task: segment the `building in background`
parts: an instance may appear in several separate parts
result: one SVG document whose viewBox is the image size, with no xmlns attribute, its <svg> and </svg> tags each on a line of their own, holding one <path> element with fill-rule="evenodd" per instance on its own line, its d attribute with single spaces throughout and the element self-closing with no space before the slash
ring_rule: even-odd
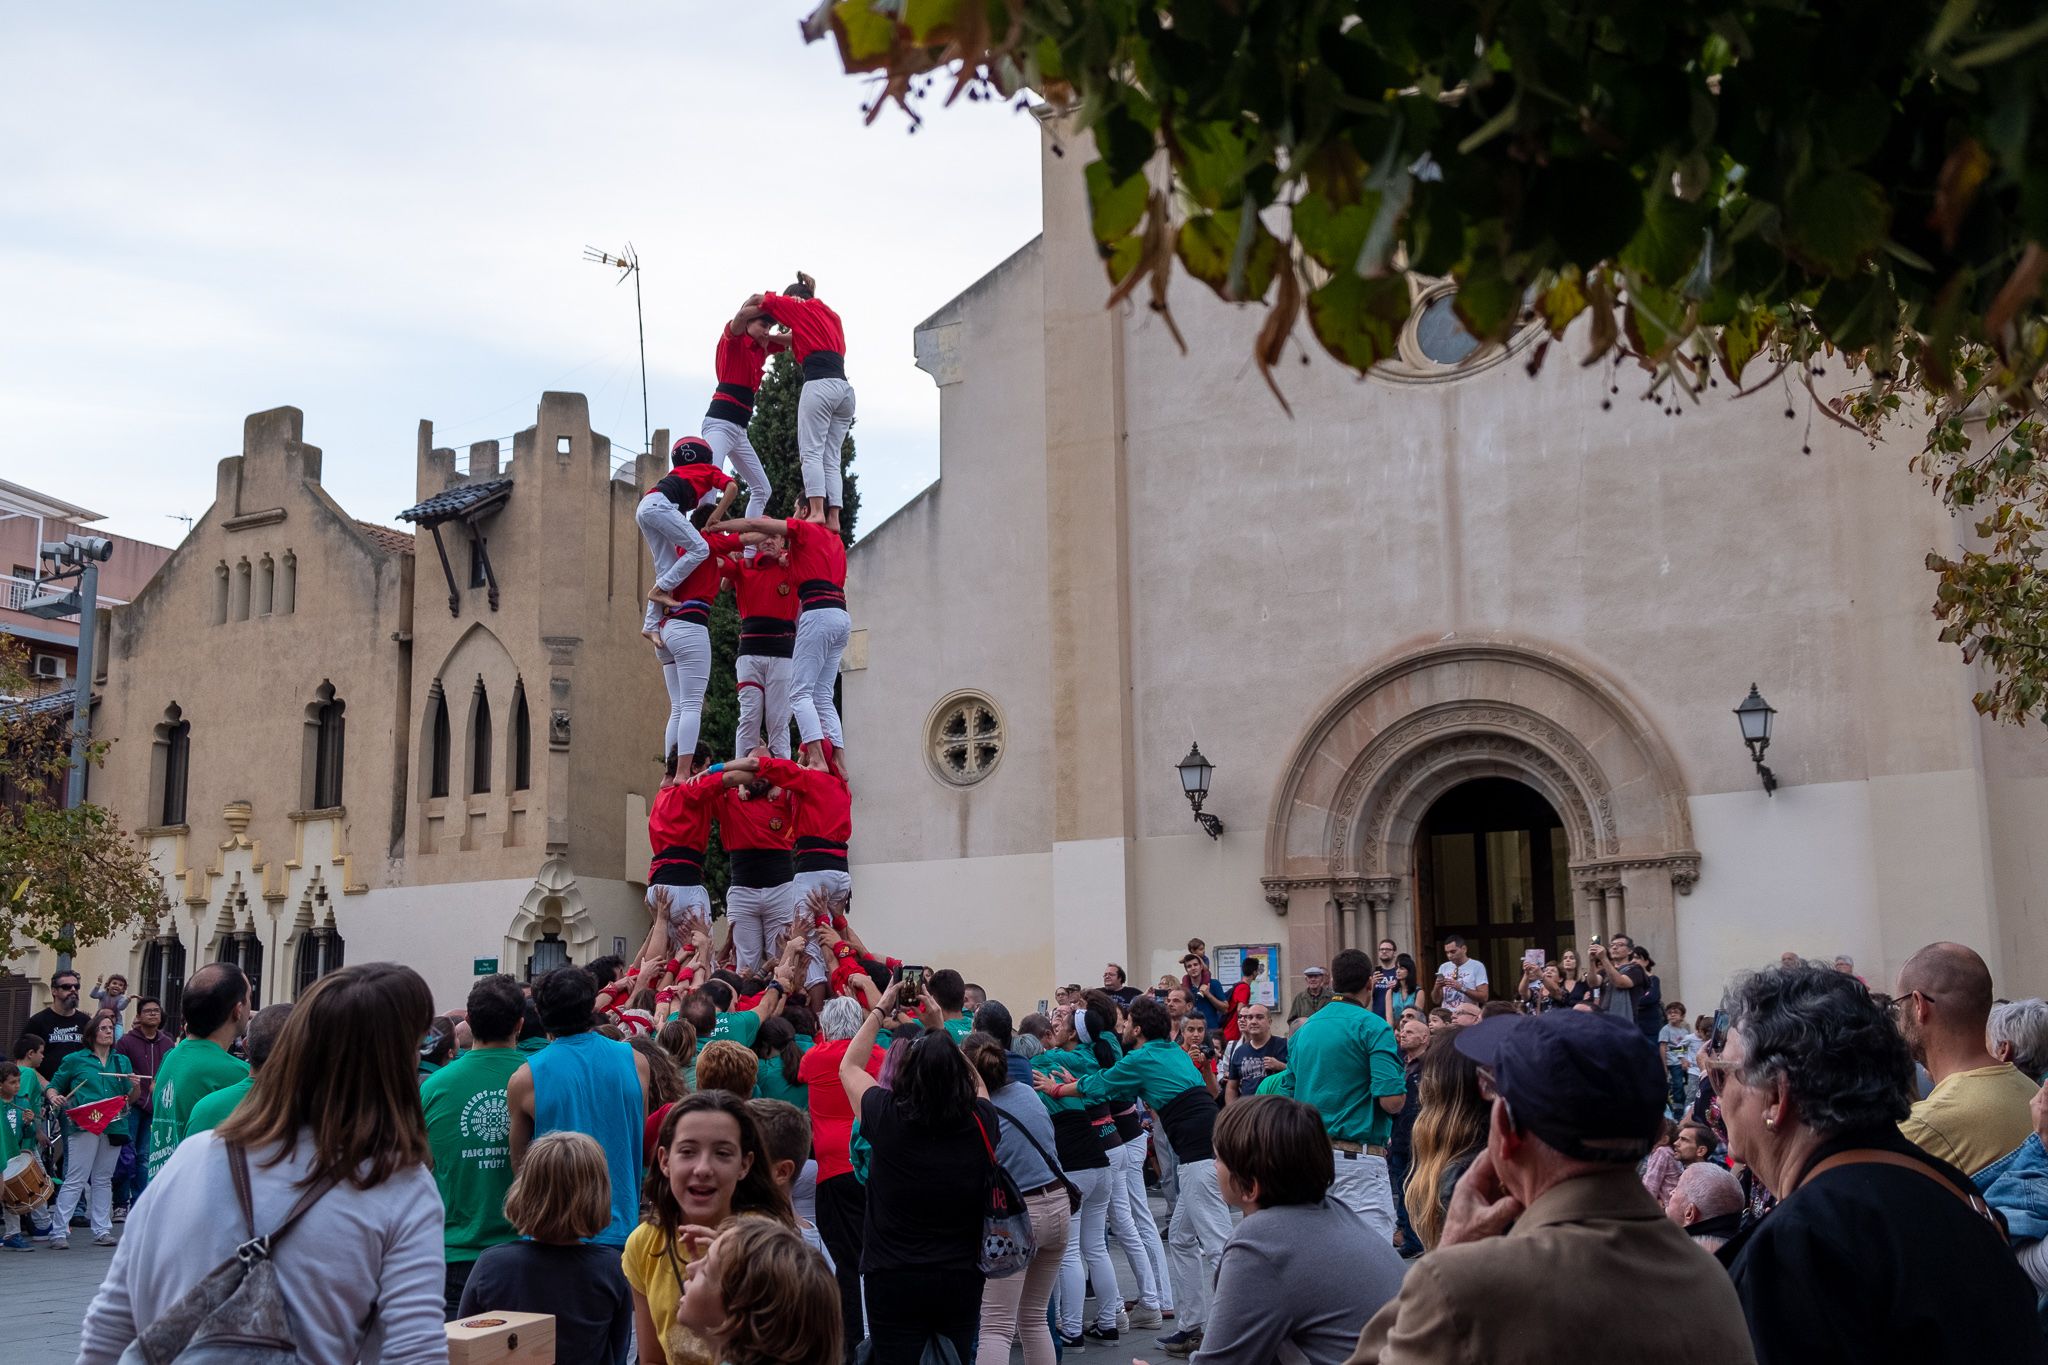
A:
<svg viewBox="0 0 2048 1365">
<path fill-rule="evenodd" d="M 0 478 L 0 582 L 6 593 L 0 600 L 0 633 L 18 637 L 28 645 L 31 699 L 72 692 L 77 670 L 78 619 L 47 620 L 26 614 L 20 608 L 39 593 L 34 583 L 43 567 L 37 556 L 41 543 L 61 541 L 70 534 L 104 534 L 94 527 L 101 514 L 48 494 Z M 119 536 L 107 536 L 114 543 L 113 555 L 98 569 L 99 602 L 102 608 L 129 602 L 174 552 L 168 547 Z"/>
<path fill-rule="evenodd" d="M 1188 354 L 1147 308 L 1111 309 L 1072 139 L 1044 159 L 1043 234 L 921 325 L 914 345 L 941 390 L 942 477 L 853 548 L 847 587 L 856 629 L 843 684 L 856 789 L 854 873 L 867 939 L 957 967 L 1016 1003 L 1122 962 L 1135 984 L 1174 970 L 1189 935 L 1278 953 L 1283 1001 L 1338 949 L 1389 935 L 1431 969 L 1443 934 L 1460 932 L 1507 990 L 1530 948 L 1556 954 L 1625 928 L 1657 958 L 1665 996 L 1711 1009 L 1732 972 L 1795 951 L 1825 960 L 1846 952 L 1875 984 L 1928 940 L 1955 939 L 1982 949 L 2004 991 L 2023 996 L 2048 983 L 2048 869 L 2037 853 L 2048 812 L 2048 740 L 1977 718 L 1969 699 L 1982 682 L 1935 633 L 1924 556 L 1966 536 L 1905 465 L 1915 434 L 1875 450 L 1827 420 L 1787 422 L 1781 394 L 1736 400 L 1725 383 L 1672 417 L 1641 401 L 1642 371 L 1578 365 L 1584 338 L 1567 337 L 1532 378 L 1538 330 L 1483 348 L 1457 324 L 1448 281 L 1414 280 L 1419 305 L 1394 361 L 1362 380 L 1321 355 L 1279 371 L 1293 414 L 1282 412 L 1249 360 L 1263 311 L 1234 309 L 1182 274 L 1170 300 Z M 1783 785 L 1765 794 L 1730 713 L 1754 681 L 1779 712 L 1769 761 Z M 1195 740 L 1217 766 L 1206 808 L 1226 826 L 1215 840 L 1194 823 L 1174 767 Z"/>
<path fill-rule="evenodd" d="M 258 984 L 259 1003 L 285 1001 L 346 960 L 399 959 L 420 970 L 444 1006 L 459 1003 L 479 970 L 530 975 L 637 943 L 645 932 L 646 806 L 659 780 L 666 693 L 638 628 L 652 574 L 632 510 L 661 470 L 614 463 L 610 441 L 591 430 L 581 395 L 548 393 L 509 452 L 488 441 L 461 453 L 433 447 L 431 424 L 420 424 L 414 533 L 355 518 L 321 487 L 322 452 L 303 441 L 301 412 L 283 407 L 247 418 L 241 454 L 220 461 L 214 503 L 160 569 L 107 623 L 94 733 L 114 744 L 92 792 L 142 838 L 163 877 L 164 900 L 132 934 L 82 951 L 85 977 L 123 970 L 136 991 L 175 999 L 184 977 L 209 960 L 238 961 Z M 16 968 L 44 982 L 54 955 L 31 947 Z"/>
</svg>

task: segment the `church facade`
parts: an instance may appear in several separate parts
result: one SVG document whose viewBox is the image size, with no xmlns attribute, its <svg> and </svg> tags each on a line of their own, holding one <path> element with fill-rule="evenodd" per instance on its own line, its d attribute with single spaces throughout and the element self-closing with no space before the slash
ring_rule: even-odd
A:
<svg viewBox="0 0 2048 1365">
<path fill-rule="evenodd" d="M 434 448 L 431 424 L 421 423 L 412 533 L 353 517 L 321 486 L 322 451 L 305 442 L 301 412 L 284 407 L 247 418 L 241 454 L 220 461 L 215 502 L 148 584 L 104 619 L 94 730 L 113 745 L 89 792 L 139 835 L 162 877 L 163 902 L 133 931 L 79 953 L 83 974 L 125 973 L 133 991 L 176 999 L 183 979 L 205 961 L 234 960 L 250 971 L 261 1004 L 285 1000 L 345 960 L 399 959 L 420 970 L 442 1005 L 458 1005 L 481 969 L 524 975 L 636 945 L 645 933 L 646 809 L 661 776 L 660 725 L 667 699 L 638 627 L 652 573 L 632 510 L 660 469 L 617 462 L 579 395 L 548 393 L 509 452 L 488 441 L 461 452 Z M 30 946 L 16 969 L 46 982 L 54 955 Z"/>
<path fill-rule="evenodd" d="M 915 351 L 941 390 L 942 476 L 853 548 L 848 590 L 857 630 L 843 682 L 856 793 L 855 902 L 876 943 L 955 965 L 1005 998 L 1027 1001 L 1120 962 L 1139 985 L 1173 971 L 1190 936 L 1278 958 L 1280 1000 L 1340 948 L 1390 937 L 1432 971 L 1443 934 L 1463 934 L 1503 992 L 1532 948 L 1558 954 L 1624 930 L 1655 957 L 1666 996 L 1710 1012 L 1731 973 L 1780 956 L 1849 957 L 1875 986 L 1926 941 L 1954 938 L 1983 950 L 2004 993 L 2031 994 L 2048 976 L 2048 871 L 2035 851 L 2048 805 L 2048 750 L 2038 733 L 1982 722 L 1969 703 L 1980 681 L 1935 634 L 1924 555 L 1966 534 L 1906 467 L 1911 431 L 1876 449 L 1777 391 L 1737 400 L 1725 383 L 1672 414 L 1641 400 L 1642 371 L 1580 365 L 1573 335 L 1532 372 L 1537 336 L 1481 348 L 1455 324 L 1446 284 L 1423 281 L 1399 361 L 1362 380 L 1320 354 L 1282 365 L 1283 413 L 1248 360 L 1262 314 L 1232 308 L 1182 276 L 1171 301 L 1188 353 L 1144 306 L 1108 310 L 1077 155 L 1047 137 L 1042 234 L 921 325 Z M 1777 711 L 1767 793 L 1730 713 L 1754 683 Z M 1194 822 L 1174 766 L 1195 742 L 1216 767 L 1205 808 L 1224 824 L 1214 838 Z"/>
</svg>

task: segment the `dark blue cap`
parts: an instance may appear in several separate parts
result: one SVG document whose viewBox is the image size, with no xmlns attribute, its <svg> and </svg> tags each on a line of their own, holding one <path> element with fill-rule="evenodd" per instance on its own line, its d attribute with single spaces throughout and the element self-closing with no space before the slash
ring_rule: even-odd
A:
<svg viewBox="0 0 2048 1365">
<path fill-rule="evenodd" d="M 1507 1102 L 1516 1130 L 1530 1132 L 1567 1157 L 1631 1164 L 1646 1155 L 1661 1136 L 1666 1087 L 1655 1049 L 1632 1021 L 1604 1012 L 1557 1010 L 1539 1015 L 1498 1016 L 1459 1030 L 1454 1043 L 1457 1050 L 1491 1072 L 1494 1090 Z"/>
</svg>

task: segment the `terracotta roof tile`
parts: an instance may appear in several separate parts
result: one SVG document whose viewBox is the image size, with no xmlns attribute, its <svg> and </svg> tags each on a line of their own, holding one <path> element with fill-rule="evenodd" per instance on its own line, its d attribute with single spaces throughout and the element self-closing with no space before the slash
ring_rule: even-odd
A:
<svg viewBox="0 0 2048 1365">
<path fill-rule="evenodd" d="M 355 524 L 371 541 L 381 549 L 394 553 L 411 554 L 415 552 L 414 534 L 358 519 Z"/>
</svg>

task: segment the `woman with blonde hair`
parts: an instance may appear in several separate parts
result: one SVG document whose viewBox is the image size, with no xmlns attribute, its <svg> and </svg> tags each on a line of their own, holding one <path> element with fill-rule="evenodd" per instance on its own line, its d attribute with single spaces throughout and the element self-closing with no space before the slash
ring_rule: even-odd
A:
<svg viewBox="0 0 2048 1365">
<path fill-rule="evenodd" d="M 1404 1199 L 1411 1227 L 1428 1250 L 1437 1245 L 1452 1190 L 1472 1161 L 1485 1149 L 1491 1106 L 1480 1094 L 1478 1065 L 1453 1046 L 1460 1028 L 1450 1026 L 1432 1036 L 1422 1056 L 1418 1090 L 1420 1110 L 1411 1133 L 1412 1155 Z"/>
<path fill-rule="evenodd" d="M 822 1258 L 793 1230 L 767 1219 L 741 1218 L 728 1225 L 691 1264 L 677 1320 L 679 1325 L 711 1345 L 715 1359 L 727 1365 L 840 1365 L 842 1341 L 838 1287 Z"/>
<path fill-rule="evenodd" d="M 166 1315 L 195 1286 L 257 1235 L 271 1239 L 294 1212 L 299 1215 L 271 1245 L 268 1256 L 296 1326 L 299 1359 L 309 1365 L 345 1365 L 362 1359 L 404 1365 L 445 1362 L 443 1206 L 427 1165 L 430 1152 L 416 1077 L 417 1047 L 435 1012 L 423 978 L 402 964 L 381 962 L 347 966 L 322 977 L 299 996 L 247 1098 L 226 1122 L 179 1145 L 134 1208 L 99 1291 L 85 1313 L 78 1359 L 84 1365 L 112 1365 L 133 1342 L 145 1358 L 168 1359 L 188 1346 L 189 1327 Z"/>
<path fill-rule="evenodd" d="M 604 1152 L 595 1140 L 581 1132 L 557 1131 L 543 1135 L 530 1146 L 504 1201 L 505 1216 L 524 1240 L 492 1247 L 482 1253 L 465 1287 L 457 1316 L 466 1318 L 481 1312 L 539 1312 L 554 1315 L 556 1359 L 623 1365 L 633 1323 L 634 1304 L 616 1253 L 586 1240 L 604 1231 L 610 1221 L 610 1179 Z"/>
</svg>

